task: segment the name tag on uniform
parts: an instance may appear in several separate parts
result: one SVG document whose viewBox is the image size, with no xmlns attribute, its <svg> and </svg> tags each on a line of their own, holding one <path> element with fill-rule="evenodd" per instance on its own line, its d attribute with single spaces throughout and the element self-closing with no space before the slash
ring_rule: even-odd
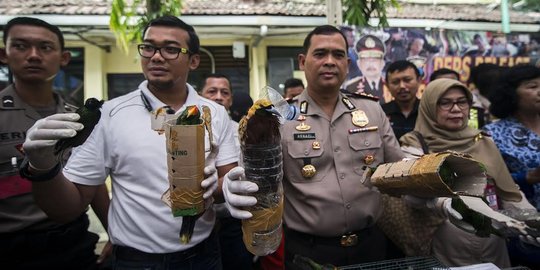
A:
<svg viewBox="0 0 540 270">
<path fill-rule="evenodd" d="M 294 133 L 293 136 L 294 136 L 294 140 L 311 140 L 316 139 L 315 133 Z"/>
</svg>

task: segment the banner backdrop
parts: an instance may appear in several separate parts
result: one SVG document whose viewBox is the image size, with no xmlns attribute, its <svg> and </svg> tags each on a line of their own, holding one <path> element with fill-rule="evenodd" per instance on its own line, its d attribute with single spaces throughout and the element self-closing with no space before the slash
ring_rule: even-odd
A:
<svg viewBox="0 0 540 270">
<path fill-rule="evenodd" d="M 507 35 L 499 33 L 478 31 L 465 31 L 437 29 L 392 28 L 380 30 L 342 26 L 340 28 L 347 38 L 349 45 L 349 56 L 352 60 L 349 69 L 349 76 L 343 87 L 349 91 L 356 91 L 365 92 L 381 97 L 381 103 L 391 101 L 391 96 L 384 85 L 385 71 L 387 66 L 392 62 L 398 60 L 410 60 L 423 70 L 423 83 L 418 92 L 420 97 L 432 72 L 441 68 L 447 68 L 457 71 L 460 75 L 460 81 L 470 85 L 469 81 L 471 69 L 482 63 L 490 63 L 508 67 L 519 64 L 527 63 L 540 65 L 540 33 L 512 33 Z M 381 50 L 384 56 L 379 57 L 371 52 Z M 380 90 L 375 86 L 381 83 Z M 371 91 L 372 86 L 378 91 Z"/>
</svg>

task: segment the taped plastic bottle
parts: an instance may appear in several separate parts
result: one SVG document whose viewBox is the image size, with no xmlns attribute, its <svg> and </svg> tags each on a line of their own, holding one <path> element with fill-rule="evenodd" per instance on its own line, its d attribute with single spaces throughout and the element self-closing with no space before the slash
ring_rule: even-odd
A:
<svg viewBox="0 0 540 270">
<path fill-rule="evenodd" d="M 283 174 L 282 169 L 282 151 L 280 143 L 266 145 L 242 145 L 243 159 L 245 170 L 246 180 L 256 183 L 260 189 L 257 192 L 248 194 L 257 198 L 257 205 L 245 208 L 252 213 L 253 217 L 242 221 L 243 239 L 247 249 L 256 256 L 265 256 L 275 251 L 280 244 L 282 232 L 283 196 L 282 180 Z"/>
<path fill-rule="evenodd" d="M 280 120 L 281 124 L 288 120 L 292 120 L 296 119 L 299 114 L 298 108 L 288 103 L 278 91 L 269 86 L 265 86 L 261 92 L 261 98 L 266 98 L 270 100 L 274 106 L 274 107 L 280 114 Z"/>
</svg>

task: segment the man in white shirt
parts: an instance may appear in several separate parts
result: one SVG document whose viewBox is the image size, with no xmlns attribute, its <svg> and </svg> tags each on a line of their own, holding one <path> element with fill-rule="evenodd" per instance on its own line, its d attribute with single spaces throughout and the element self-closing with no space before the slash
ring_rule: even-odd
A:
<svg viewBox="0 0 540 270">
<path fill-rule="evenodd" d="M 84 211 L 96 190 L 97 185 L 102 184 L 109 175 L 112 180 L 113 198 L 109 213 L 109 233 L 113 246 L 113 266 L 118 267 L 134 268 L 201 269 L 221 269 L 217 238 L 212 232 L 215 219 L 215 214 L 211 206 L 213 193 L 218 185 L 218 179 L 236 165 L 238 159 L 228 115 L 224 108 L 200 96 L 187 82 L 188 71 L 196 69 L 199 63 L 199 40 L 193 28 L 176 17 L 164 16 L 151 21 L 143 32 L 143 43 L 138 46 L 143 72 L 147 80 L 141 83 L 137 90 L 103 104 L 101 119 L 86 142 L 74 152 L 63 172 L 51 173 L 50 168 L 56 167 L 56 159 L 52 150 L 57 140 L 74 136 L 83 126 L 77 122 L 78 114 L 57 114 L 38 121 L 30 130 L 23 146 L 29 161 L 27 169 L 30 174 L 50 175 L 50 180 L 34 184 L 33 192 L 37 202 L 51 218 L 61 221 L 66 220 Z M 190 243 L 181 245 L 179 238 L 182 219 L 173 217 L 170 207 L 161 202 L 161 196 L 169 187 L 167 176 L 167 156 L 165 148 L 165 137 L 152 130 L 150 120 L 153 111 L 167 105 L 179 114 L 189 105 L 209 106 L 212 116 L 213 141 L 220 147 L 216 157 L 207 159 L 204 170 L 205 178 L 201 183 L 207 208 L 203 215 L 197 220 Z M 208 131 L 205 136 L 205 153 L 211 152 Z"/>
</svg>

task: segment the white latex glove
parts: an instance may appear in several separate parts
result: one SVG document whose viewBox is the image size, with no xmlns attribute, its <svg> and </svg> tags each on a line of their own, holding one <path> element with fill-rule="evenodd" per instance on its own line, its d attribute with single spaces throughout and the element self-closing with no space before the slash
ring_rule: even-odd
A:
<svg viewBox="0 0 540 270">
<path fill-rule="evenodd" d="M 417 209 L 424 209 L 428 208 L 428 204 L 432 204 L 435 199 L 436 198 L 424 198 L 411 195 L 404 195 L 401 197 L 407 206 Z M 430 209 L 434 209 L 432 208 L 430 208 Z"/>
<path fill-rule="evenodd" d="M 215 160 L 219 152 L 217 144 L 212 143 L 211 147 L 211 151 L 207 157 L 205 161 L 205 165 L 204 172 L 205 179 L 201 183 L 201 187 L 206 190 L 203 195 L 203 199 L 207 200 L 207 199 L 211 198 L 218 186 L 218 177 L 217 170 L 215 164 Z"/>
<path fill-rule="evenodd" d="M 54 146 L 59 139 L 74 137 L 78 131 L 82 130 L 85 127 L 80 123 L 76 122 L 81 117 L 76 113 L 62 113 L 60 114 L 55 114 L 39 120 L 28 130 L 26 139 L 23 145 L 23 149 L 27 157 L 32 168 L 39 170 L 46 171 L 51 169 L 59 163 L 58 158 L 54 153 Z"/>
<path fill-rule="evenodd" d="M 463 219 L 462 215 L 457 211 L 451 207 L 452 199 L 444 197 L 438 198 L 423 198 L 410 195 L 403 195 L 402 198 L 408 206 L 418 209 L 426 208 L 431 210 L 438 211 L 444 215 L 444 216 L 453 218 L 459 220 Z"/>
<path fill-rule="evenodd" d="M 537 247 L 540 247 L 540 237 L 536 237 L 536 238 L 532 236 L 528 235 L 520 235 L 519 238 L 521 242 L 528 244 L 533 245 Z"/>
<path fill-rule="evenodd" d="M 462 220 L 463 218 L 461 214 L 456 210 L 452 208 L 451 203 L 452 203 L 452 199 L 450 198 L 440 198 L 439 200 L 443 199 L 442 200 L 442 209 L 444 213 L 447 217 L 451 217 L 458 220 Z M 435 204 L 439 204 L 441 202 L 439 202 Z"/>
<path fill-rule="evenodd" d="M 225 200 L 225 205 L 231 214 L 231 216 L 240 219 L 248 219 L 252 217 L 252 215 L 249 211 L 241 210 L 242 207 L 252 206 L 256 204 L 257 202 L 256 198 L 252 196 L 247 196 L 242 194 L 252 193 L 258 191 L 258 185 L 252 182 L 243 180 L 240 179 L 245 179 L 244 168 L 240 167 L 235 167 L 228 172 L 224 177 L 222 187 Z"/>
</svg>

